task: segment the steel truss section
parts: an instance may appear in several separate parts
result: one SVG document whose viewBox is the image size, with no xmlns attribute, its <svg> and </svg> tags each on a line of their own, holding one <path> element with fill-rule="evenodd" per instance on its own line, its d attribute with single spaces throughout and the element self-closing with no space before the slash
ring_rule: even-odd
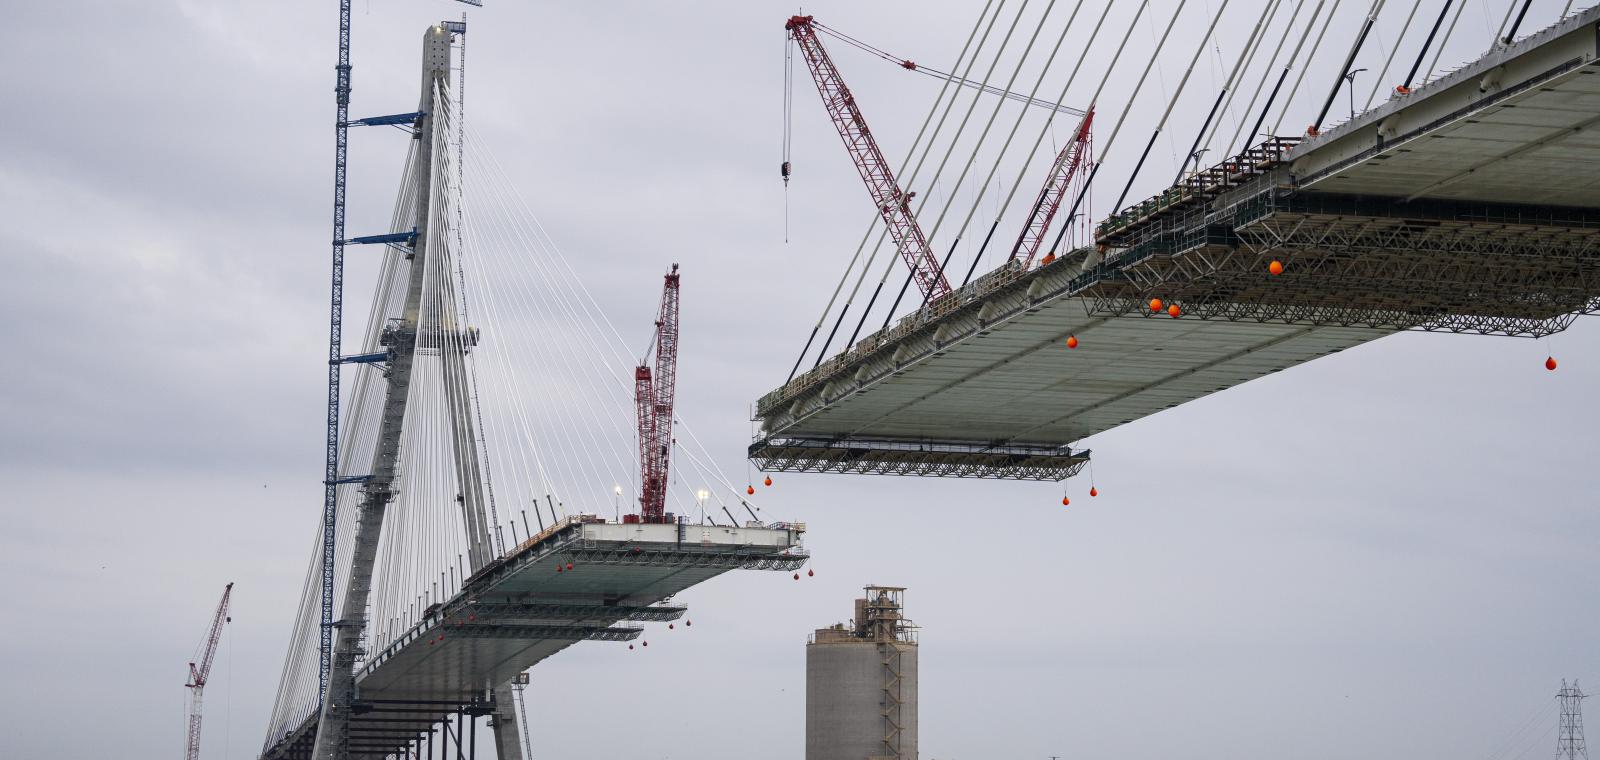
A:
<svg viewBox="0 0 1600 760">
<path fill-rule="evenodd" d="M 756 570 L 792 571 L 803 566 L 810 556 L 794 549 L 788 554 L 773 555 L 769 554 L 755 555 L 738 552 L 709 552 L 635 547 L 630 549 L 597 549 L 579 548 L 562 550 L 560 553 L 574 563 L 625 566 L 700 568 L 723 570 L 745 569 Z"/>
<path fill-rule="evenodd" d="M 1265 189 L 1221 211 L 1175 214 L 1169 219 L 1150 222 L 1125 250 L 1109 260 L 1116 272 L 1090 289 L 1095 312 L 1109 316 L 1144 312 L 1151 297 L 1180 305 L 1183 315 L 1191 318 L 1537 337 L 1565 330 L 1577 315 L 1600 312 L 1600 215 L 1582 210 L 1533 208 L 1508 205 L 1417 202 L 1404 205 L 1322 194 L 1294 194 Z M 1282 275 L 1270 275 L 1267 265 L 1275 259 L 1286 266 Z"/>
<path fill-rule="evenodd" d="M 1078 474 L 1089 461 L 1090 451 L 1055 445 L 1002 444 L 983 442 L 964 442 L 833 438 L 773 437 L 760 440 L 750 446 L 748 456 L 759 469 L 766 471 L 901 475 L 1049 481 L 1060 481 Z"/>
<path fill-rule="evenodd" d="M 622 621 L 667 622 L 683 618 L 688 608 L 680 606 L 646 606 L 542 603 L 507 603 L 473 602 L 460 611 L 469 611 L 477 618 L 485 621 L 506 620 L 562 620 L 579 621 L 586 620 L 616 622 Z"/>
<path fill-rule="evenodd" d="M 441 638 L 509 639 L 528 640 L 597 641 L 629 641 L 643 634 L 643 628 L 625 627 L 570 625 L 533 625 L 486 623 L 465 623 L 452 626 L 441 627 L 439 634 Z"/>
</svg>

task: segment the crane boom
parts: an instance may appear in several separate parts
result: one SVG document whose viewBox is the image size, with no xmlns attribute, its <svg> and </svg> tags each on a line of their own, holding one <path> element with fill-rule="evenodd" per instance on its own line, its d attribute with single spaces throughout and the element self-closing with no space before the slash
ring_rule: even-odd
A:
<svg viewBox="0 0 1600 760">
<path fill-rule="evenodd" d="M 231 620 L 227 614 L 233 583 L 229 582 L 226 586 L 205 639 L 199 663 L 189 662 L 190 677 L 187 686 L 191 690 L 186 760 L 199 760 L 200 743 L 203 690 L 208 678 L 220 639 L 223 624 Z"/>
<path fill-rule="evenodd" d="M 678 265 L 674 264 L 664 278 L 663 290 L 652 342 L 656 353 L 653 373 L 646 357 L 635 370 L 635 402 L 639 433 L 641 479 L 640 518 L 643 523 L 665 523 L 665 501 L 671 443 L 679 328 L 679 282 Z"/>
<path fill-rule="evenodd" d="M 856 166 L 894 241 L 899 254 L 910 269 L 919 288 L 927 301 L 931 302 L 949 293 L 951 289 L 910 207 L 913 194 L 901 190 L 888 163 L 870 131 L 853 97 L 819 38 L 811 16 L 792 16 L 785 27 L 801 50 L 827 110 Z"/>
<path fill-rule="evenodd" d="M 1062 147 L 1053 165 L 1052 171 L 1040 193 L 1030 217 L 1014 247 L 1011 256 L 1012 260 L 1022 259 L 1024 268 L 1031 266 L 1065 194 L 1087 156 L 1094 110 L 1092 105 L 1082 118 L 1072 140 Z"/>
</svg>

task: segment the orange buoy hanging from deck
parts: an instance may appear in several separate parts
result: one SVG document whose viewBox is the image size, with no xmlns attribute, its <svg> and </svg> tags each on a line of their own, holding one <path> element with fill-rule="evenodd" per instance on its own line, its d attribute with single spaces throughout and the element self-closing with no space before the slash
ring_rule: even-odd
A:
<svg viewBox="0 0 1600 760">
<path fill-rule="evenodd" d="M 808 569 L 807 576 L 810 577 L 814 577 L 814 570 L 810 569 Z"/>
<path fill-rule="evenodd" d="M 1178 318 L 1181 313 L 1180 307 L 1176 304 L 1170 304 L 1167 309 L 1167 313 L 1174 318 Z"/>
<path fill-rule="evenodd" d="M 1070 501 L 1069 497 L 1064 496 L 1062 500 L 1063 507 L 1070 505 Z"/>
<path fill-rule="evenodd" d="M 1153 298 L 1149 303 L 1150 312 L 1160 312 L 1163 307 L 1163 301 L 1159 298 Z"/>
<path fill-rule="evenodd" d="M 1069 336 L 1066 342 L 1067 347 L 1070 349 L 1074 349 L 1078 347 L 1079 343 L 1078 339 L 1074 336 Z"/>
<path fill-rule="evenodd" d="M 1268 270 L 1272 275 L 1280 275 L 1284 270 L 1284 266 L 1282 262 L 1274 259 L 1269 265 Z"/>
<path fill-rule="evenodd" d="M 800 577 L 798 573 L 794 573 L 793 575 L 793 579 L 797 581 L 798 581 Z"/>
<path fill-rule="evenodd" d="M 1548 357 L 1545 363 L 1545 368 L 1548 370 L 1553 371 L 1557 368 L 1558 364 L 1556 360 L 1552 357 Z"/>
<path fill-rule="evenodd" d="M 747 494 L 749 495 L 753 495 L 755 491 L 754 490 L 753 485 L 749 485 L 748 487 L 747 485 Z"/>
<path fill-rule="evenodd" d="M 770 487 L 773 482 L 770 476 L 767 476 L 764 480 L 764 485 Z"/>
<path fill-rule="evenodd" d="M 1095 487 L 1091 487 L 1089 494 L 1091 497 L 1095 497 L 1099 494 Z"/>
</svg>

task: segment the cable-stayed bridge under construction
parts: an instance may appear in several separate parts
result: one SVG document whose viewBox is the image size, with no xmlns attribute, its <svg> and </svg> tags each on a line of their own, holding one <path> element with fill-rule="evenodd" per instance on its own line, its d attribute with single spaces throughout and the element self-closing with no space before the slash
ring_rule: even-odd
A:
<svg viewBox="0 0 1600 760">
<path fill-rule="evenodd" d="M 764 469 L 1060 480 L 1087 464 L 1084 437 L 1237 384 L 1405 329 L 1516 336 L 1546 336 L 1600 305 L 1600 196 L 1593 125 L 1600 116 L 1600 10 L 1580 10 L 1523 39 L 1515 35 L 1532 0 L 1513 1 L 1491 50 L 1460 69 L 1416 80 L 1417 65 L 1385 102 L 1356 114 L 1354 64 L 1385 2 L 1374 0 L 1346 54 L 1331 40 L 1350 31 L 1332 23 L 1340 0 L 1270 0 L 1261 15 L 1172 184 L 1147 200 L 1122 206 L 1190 78 L 1186 71 L 1107 218 L 1090 227 L 1090 193 L 1125 124 L 1155 63 L 1188 3 L 1165 15 L 1142 3 L 1075 2 L 1061 40 L 1079 17 L 1100 17 L 1050 112 L 1078 119 L 1039 194 L 1020 197 L 1031 212 L 1001 265 L 974 278 L 985 244 L 960 285 L 950 287 L 953 253 L 933 254 L 944 212 L 924 235 L 913 195 L 888 167 L 807 16 L 788 23 L 875 203 L 874 222 L 894 238 L 889 264 L 908 263 L 923 300 L 899 315 L 897 297 L 880 331 L 859 335 L 890 271 L 872 289 L 866 257 L 836 308 L 831 301 L 810 338 L 825 335 L 813 363 L 761 399 L 750 458 Z M 646 453 L 633 447 L 632 358 L 546 234 L 517 201 L 509 179 L 466 127 L 457 85 L 465 22 L 428 27 L 417 111 L 348 119 L 348 56 L 341 57 L 327 507 L 317 531 L 262 758 L 466 756 L 486 722 L 501 760 L 523 757 L 530 738 L 516 710 L 527 668 L 581 640 L 643 646 L 642 623 L 688 620 L 672 595 L 733 569 L 796 570 L 806 561 L 801 524 L 763 521 L 678 418 L 667 437 L 677 462 L 717 491 L 635 476 Z M 343 158 L 348 128 L 393 127 L 409 141 L 391 226 L 375 235 L 344 236 Z M 366 329 L 357 352 L 340 349 L 344 246 L 380 251 Z M 1279 96 L 1291 70 L 1308 71 L 1325 36 L 1340 67 L 1309 132 L 1279 129 L 1299 82 Z M 976 49 L 937 77 L 953 92 L 1023 110 L 1049 101 L 973 70 Z M 1410 36 L 1415 2 L 1380 74 L 1409 43 L 1422 63 L 1441 28 L 1447 41 L 1465 3 L 1443 2 L 1426 41 Z M 1265 74 L 1260 119 L 1253 99 L 1229 140 L 1220 121 L 1249 70 Z M 664 488 L 665 519 L 623 520 L 622 507 Z M 1151 56 L 1122 56 L 1141 20 L 1165 29 Z M 1114 73 L 1142 70 L 1119 115 L 1103 95 Z M 990 40 L 1006 3 L 988 3 L 967 43 Z M 1321 125 L 1348 84 L 1352 118 L 1336 128 Z M 1092 95 L 1071 88 L 1081 68 L 1106 61 Z M 857 291 L 871 295 L 852 334 L 844 318 Z M 1223 1 L 1188 66 L 1192 72 L 1229 4 Z M 1009 26 L 1050 27 L 1020 6 Z M 1283 39 L 1267 57 L 1269 30 L 1282 27 Z M 348 42 L 349 2 L 342 0 L 342 41 Z M 1122 40 L 1109 59 L 1092 46 Z M 1211 145 L 1225 161 L 1200 160 Z M 531 392 L 555 403 L 522 403 Z"/>
<path fill-rule="evenodd" d="M 465 22 L 431 25 L 424 34 L 421 97 L 416 111 L 348 121 L 339 127 L 393 127 L 407 138 L 407 157 L 390 227 L 383 233 L 334 240 L 336 253 L 347 245 L 379 250 L 374 291 L 359 351 L 339 350 L 343 273 L 336 257 L 333 371 L 347 373 L 347 391 L 331 385 L 329 509 L 316 537 L 261 758 L 265 759 L 468 756 L 486 723 L 498 757 L 521 760 L 528 726 L 518 711 L 527 668 L 579 641 L 615 642 L 620 647 L 648 646 L 641 623 L 691 624 L 673 595 L 731 570 L 797 571 L 807 560 L 801 523 L 762 522 L 747 496 L 727 479 L 664 397 L 645 391 L 671 385 L 675 350 L 656 377 L 630 359 L 621 341 L 556 247 L 518 200 L 505 173 L 466 128 L 451 77 L 453 53 L 464 46 Z M 652 467 L 641 482 L 632 411 L 651 424 Z M 667 449 L 687 478 L 668 477 Z M 677 272 L 668 275 L 675 328 Z"/>
<path fill-rule="evenodd" d="M 1352 64 L 1383 3 L 1375 2 L 1308 133 L 1271 136 L 1207 168 L 1196 150 L 1182 160 L 1179 181 L 1148 200 L 1117 208 L 1074 246 L 1034 259 L 1019 246 L 997 268 L 946 293 L 934 292 L 910 312 L 817 362 L 759 400 L 754 413 L 761 426 L 748 455 L 768 470 L 1061 480 L 1078 473 L 1090 459 L 1078 442 L 1097 433 L 1280 370 L 1404 330 L 1541 337 L 1563 329 L 1600 306 L 1600 7 L 1562 15 L 1553 25 L 1521 39 L 1514 34 L 1530 3 L 1513 2 L 1493 48 L 1473 62 L 1417 85 L 1417 66 L 1385 102 L 1356 114 Z M 1423 23 L 1388 52 L 1391 64 L 1405 42 L 1420 66 L 1435 39 Z M 1310 65 L 1292 55 L 1260 67 L 1275 97 L 1292 67 Z M 1331 104 L 1343 105 L 1345 88 L 1351 90 L 1352 116 L 1336 128 L 1320 128 Z M 1290 25 L 1283 39 L 1303 43 L 1315 27 Z M 1250 130 L 1239 129 L 1248 142 L 1274 105 L 1270 97 Z M 1451 3 L 1441 2 L 1434 31 L 1450 19 Z M 851 302 L 845 301 L 832 329 L 837 332 Z M 1154 134 L 1132 171 L 1146 164 Z"/>
</svg>

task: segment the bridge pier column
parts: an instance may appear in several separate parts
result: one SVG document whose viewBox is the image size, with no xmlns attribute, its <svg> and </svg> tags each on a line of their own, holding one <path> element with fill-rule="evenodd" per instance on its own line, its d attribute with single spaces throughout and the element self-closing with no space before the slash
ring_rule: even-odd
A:
<svg viewBox="0 0 1600 760">
<path fill-rule="evenodd" d="M 493 692 L 495 707 L 493 714 L 489 717 L 490 725 L 493 732 L 498 760 L 524 760 L 523 750 L 514 693 L 510 684 L 502 684 L 494 688 Z"/>
</svg>

